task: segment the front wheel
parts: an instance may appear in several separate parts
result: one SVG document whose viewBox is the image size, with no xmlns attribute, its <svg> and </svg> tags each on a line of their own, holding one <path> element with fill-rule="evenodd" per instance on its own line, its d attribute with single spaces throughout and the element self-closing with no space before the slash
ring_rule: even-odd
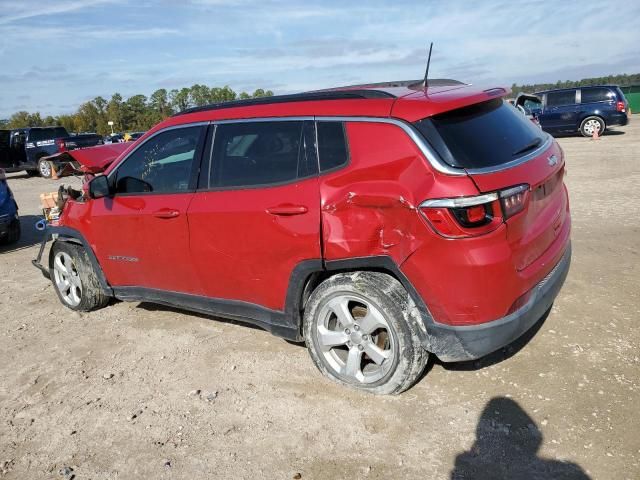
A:
<svg viewBox="0 0 640 480">
<path fill-rule="evenodd" d="M 376 394 L 397 394 L 411 387 L 421 375 L 427 362 L 428 354 L 422 346 L 418 335 L 419 327 L 415 305 L 404 288 L 394 277 L 378 272 L 355 272 L 338 274 L 321 283 L 312 294 L 305 309 L 304 320 L 304 336 L 312 359 L 319 370 L 326 376 L 336 382 L 354 388 Z"/>
<path fill-rule="evenodd" d="M 597 131 L 597 135 L 600 136 L 604 133 L 606 127 L 604 120 L 599 117 L 593 116 L 585 118 L 581 124 L 580 129 L 581 134 L 586 137 L 592 137 L 595 131 Z"/>
<path fill-rule="evenodd" d="M 73 310 L 80 311 L 89 311 L 101 308 L 107 305 L 109 297 L 105 295 L 101 288 L 97 274 L 93 267 L 85 250 L 82 246 L 73 243 L 57 240 L 52 245 L 50 261 L 50 275 L 56 292 L 62 304 Z"/>
</svg>

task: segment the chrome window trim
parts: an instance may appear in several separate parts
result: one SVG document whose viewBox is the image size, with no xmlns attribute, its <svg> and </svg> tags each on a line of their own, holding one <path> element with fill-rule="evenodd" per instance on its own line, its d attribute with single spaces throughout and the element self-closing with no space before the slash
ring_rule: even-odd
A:
<svg viewBox="0 0 640 480">
<path fill-rule="evenodd" d="M 237 119 L 221 120 L 214 120 L 210 122 L 214 124 L 279 121 L 330 121 L 347 122 L 380 123 L 391 124 L 401 128 L 412 140 L 420 150 L 432 167 L 439 172 L 449 175 L 461 176 L 466 174 L 465 169 L 455 168 L 447 165 L 414 127 L 407 122 L 396 118 L 380 117 L 356 116 L 292 116 L 288 117 L 264 117 Z"/>
<path fill-rule="evenodd" d="M 492 202 L 498 199 L 498 194 L 494 192 L 494 193 L 485 194 L 471 197 L 463 197 L 439 199 L 431 199 L 423 202 L 418 206 L 421 208 L 461 208 L 474 206 Z"/>
<path fill-rule="evenodd" d="M 422 153 L 431 166 L 437 171 L 444 174 L 449 175 L 461 176 L 466 174 L 465 169 L 456 168 L 452 167 L 445 163 L 437 153 L 426 141 L 418 131 L 410 124 L 402 120 L 394 118 L 372 117 L 326 116 L 317 116 L 315 121 L 338 121 L 349 122 L 380 123 L 391 124 L 401 128 L 407 134 Z"/>
<path fill-rule="evenodd" d="M 166 127 L 155 132 L 148 137 L 142 142 L 127 153 L 125 157 L 121 160 L 118 163 L 111 172 L 107 175 L 107 179 L 111 180 L 112 175 L 120 169 L 121 167 L 135 152 L 149 141 L 154 138 L 158 135 L 172 130 L 188 128 L 200 126 L 207 126 L 213 122 L 207 121 L 202 122 L 184 123 L 185 124 L 174 125 Z"/>
<path fill-rule="evenodd" d="M 216 120 L 212 120 L 211 123 L 216 125 L 219 124 L 250 123 L 259 122 L 269 122 L 300 121 L 314 121 L 316 117 L 312 116 L 293 116 L 285 117 L 279 116 L 281 117 L 262 117 L 246 118 L 238 119 Z"/>
<path fill-rule="evenodd" d="M 474 169 L 467 169 L 466 172 L 470 175 L 479 175 L 493 173 L 509 169 L 527 162 L 537 156 L 550 147 L 553 141 L 553 137 L 544 131 L 546 137 L 545 141 L 537 148 L 529 153 L 510 162 L 494 166 Z"/>
</svg>

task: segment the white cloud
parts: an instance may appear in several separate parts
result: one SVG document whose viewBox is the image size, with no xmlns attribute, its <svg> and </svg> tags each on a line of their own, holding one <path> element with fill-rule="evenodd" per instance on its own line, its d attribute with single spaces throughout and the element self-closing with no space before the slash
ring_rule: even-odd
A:
<svg viewBox="0 0 640 480">
<path fill-rule="evenodd" d="M 15 4 L 10 8 L 4 8 L 4 12 L 10 12 L 0 16 L 0 25 L 9 24 L 21 20 L 72 12 L 109 3 L 117 3 L 121 0 L 83 0 L 61 1 L 52 0 L 46 1 L 28 0 L 24 0 Z"/>
</svg>

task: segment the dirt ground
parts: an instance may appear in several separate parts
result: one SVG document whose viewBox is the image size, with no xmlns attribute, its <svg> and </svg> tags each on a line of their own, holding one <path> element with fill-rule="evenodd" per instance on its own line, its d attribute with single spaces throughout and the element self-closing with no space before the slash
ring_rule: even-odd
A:
<svg viewBox="0 0 640 480">
<path fill-rule="evenodd" d="M 24 238 L 17 247 L 0 249 L 0 477 L 15 479 L 66 478 L 88 479 L 171 478 L 295 479 L 372 478 L 545 478 L 640 479 L 640 270 L 640 117 L 598 141 L 573 136 L 559 140 L 566 153 L 573 222 L 573 260 L 570 275 L 549 316 L 517 344 L 480 361 L 466 364 L 444 364 L 432 359 L 425 377 L 412 389 L 397 397 L 376 397 L 348 390 L 323 379 L 303 348 L 254 328 L 142 303 L 117 303 L 91 314 L 76 314 L 61 306 L 50 283 L 30 263 L 37 253 L 39 235 L 31 228 L 39 213 L 39 192 L 56 190 L 58 182 L 11 173 L 9 180 L 21 209 Z"/>
</svg>

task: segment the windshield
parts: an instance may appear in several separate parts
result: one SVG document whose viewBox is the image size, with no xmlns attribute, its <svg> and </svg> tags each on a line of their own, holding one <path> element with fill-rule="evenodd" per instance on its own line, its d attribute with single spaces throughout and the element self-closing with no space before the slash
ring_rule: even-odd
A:
<svg viewBox="0 0 640 480">
<path fill-rule="evenodd" d="M 437 115 L 418 121 L 415 125 L 448 165 L 460 168 L 481 168 L 498 166 L 512 161 L 528 153 L 544 143 L 546 135 L 528 119 L 501 99 L 494 99 Z"/>
</svg>

